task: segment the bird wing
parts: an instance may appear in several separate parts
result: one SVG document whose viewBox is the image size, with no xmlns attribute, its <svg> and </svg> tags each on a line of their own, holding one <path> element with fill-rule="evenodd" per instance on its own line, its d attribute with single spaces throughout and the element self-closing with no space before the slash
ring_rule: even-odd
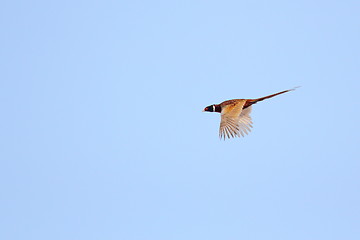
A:
<svg viewBox="0 0 360 240">
<path fill-rule="evenodd" d="M 236 101 L 235 103 L 228 104 L 222 108 L 219 135 L 220 138 L 224 138 L 237 137 L 243 136 L 251 131 L 252 125 L 251 116 L 250 118 L 251 107 L 243 108 L 246 100 L 241 99 Z"/>
<path fill-rule="evenodd" d="M 245 132 L 246 135 L 247 134 L 251 131 L 253 121 L 252 123 L 252 120 L 250 114 L 252 110 L 252 108 L 251 106 L 242 110 L 241 115 L 240 113 L 239 119 L 240 133 L 243 137 Z"/>
</svg>

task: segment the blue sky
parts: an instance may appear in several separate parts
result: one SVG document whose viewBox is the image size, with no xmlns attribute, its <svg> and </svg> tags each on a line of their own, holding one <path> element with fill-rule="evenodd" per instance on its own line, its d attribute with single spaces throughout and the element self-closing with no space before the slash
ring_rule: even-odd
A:
<svg viewBox="0 0 360 240">
<path fill-rule="evenodd" d="M 0 239 L 123 239 L 129 240 L 268 239 L 317 240 L 360 239 L 360 172 L 359 127 L 360 5 L 357 1 L 54 1 L 4 1 L 0 10 L 1 26 L 1 98 L 0 235 Z M 252 133 L 244 138 L 220 141 L 218 135 L 220 115 L 201 112 L 205 106 L 234 98 L 257 98 L 296 86 L 303 86 L 297 90 L 254 105 L 252 114 L 254 125 Z"/>
</svg>

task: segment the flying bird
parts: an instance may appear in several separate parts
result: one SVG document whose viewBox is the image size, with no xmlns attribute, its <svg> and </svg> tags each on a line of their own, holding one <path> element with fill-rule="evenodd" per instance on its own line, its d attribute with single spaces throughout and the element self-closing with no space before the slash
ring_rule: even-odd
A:
<svg viewBox="0 0 360 240">
<path fill-rule="evenodd" d="M 203 112 L 214 112 L 221 113 L 221 120 L 220 124 L 219 135 L 220 139 L 224 139 L 233 137 L 243 137 L 251 131 L 252 126 L 252 122 L 250 114 L 252 109 L 252 105 L 260 101 L 291 91 L 295 90 L 296 88 L 283 91 L 274 94 L 259 98 L 255 99 L 234 99 L 225 101 L 219 104 L 215 104 L 208 106 L 204 108 Z"/>
</svg>

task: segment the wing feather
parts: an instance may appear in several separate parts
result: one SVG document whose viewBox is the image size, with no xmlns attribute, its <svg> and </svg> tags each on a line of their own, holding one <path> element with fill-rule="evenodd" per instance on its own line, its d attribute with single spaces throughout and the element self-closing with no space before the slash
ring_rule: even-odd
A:
<svg viewBox="0 0 360 240">
<path fill-rule="evenodd" d="M 219 133 L 219 137 L 222 139 L 238 137 L 244 136 L 251 132 L 252 124 L 251 115 L 250 117 L 251 110 L 251 106 L 244 109 L 242 109 L 244 105 L 245 101 L 243 101 L 236 104 L 237 105 L 230 106 L 230 109 L 226 109 L 221 115 L 221 119 Z"/>
</svg>

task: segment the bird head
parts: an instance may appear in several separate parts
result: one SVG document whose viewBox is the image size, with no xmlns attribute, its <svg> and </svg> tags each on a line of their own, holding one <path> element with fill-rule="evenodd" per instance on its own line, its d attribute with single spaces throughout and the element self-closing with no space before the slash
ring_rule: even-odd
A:
<svg viewBox="0 0 360 240">
<path fill-rule="evenodd" d="M 208 106 L 204 108 L 203 112 L 214 112 L 215 110 L 215 104 Z"/>
</svg>

